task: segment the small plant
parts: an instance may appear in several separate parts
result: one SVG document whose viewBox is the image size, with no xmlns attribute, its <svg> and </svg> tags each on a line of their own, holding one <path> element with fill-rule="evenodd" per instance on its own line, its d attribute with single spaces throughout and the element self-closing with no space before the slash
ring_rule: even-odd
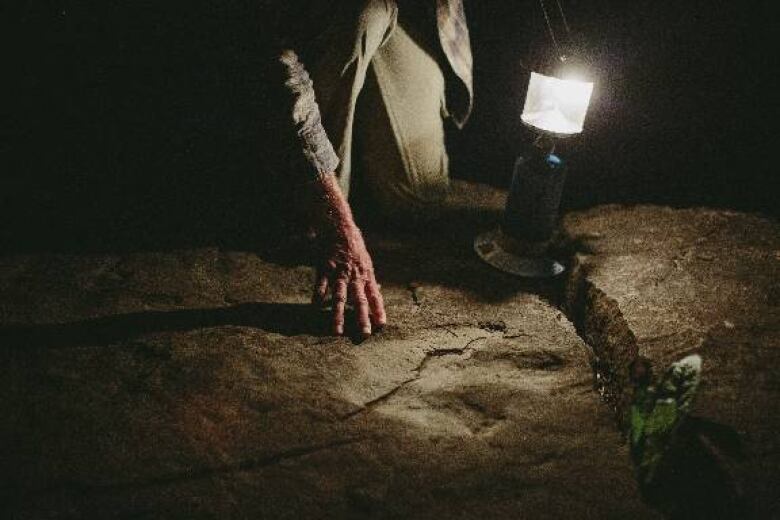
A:
<svg viewBox="0 0 780 520">
<path fill-rule="evenodd" d="M 698 355 L 690 355 L 672 364 L 654 385 L 649 377 L 638 383 L 630 410 L 630 429 L 629 433 L 632 458 L 638 473 L 639 484 L 646 487 L 653 481 L 657 470 L 672 444 L 681 425 L 687 417 L 701 378 L 702 358 Z"/>
</svg>

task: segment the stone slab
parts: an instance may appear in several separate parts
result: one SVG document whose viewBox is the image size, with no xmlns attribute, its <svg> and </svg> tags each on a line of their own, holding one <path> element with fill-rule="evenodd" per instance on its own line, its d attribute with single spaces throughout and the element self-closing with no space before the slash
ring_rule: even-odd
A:
<svg viewBox="0 0 780 520">
<path fill-rule="evenodd" d="M 547 301 L 482 265 L 466 246 L 473 235 L 466 224 L 422 234 L 426 239 L 370 237 L 391 321 L 383 332 L 362 343 L 326 335 L 325 317 L 307 305 L 313 273 L 308 267 L 272 264 L 253 251 L 226 251 L 213 248 L 118 255 L 42 255 L 0 258 L 0 381 L 1 501 L 12 518 L 508 518 L 653 518 L 656 514 L 640 501 L 626 449 L 611 414 L 593 390 L 589 351 L 565 316 Z M 493 200 L 494 209 L 501 196 L 461 186 L 461 200 Z M 491 219 L 467 210 L 463 221 L 479 227 Z"/>
</svg>

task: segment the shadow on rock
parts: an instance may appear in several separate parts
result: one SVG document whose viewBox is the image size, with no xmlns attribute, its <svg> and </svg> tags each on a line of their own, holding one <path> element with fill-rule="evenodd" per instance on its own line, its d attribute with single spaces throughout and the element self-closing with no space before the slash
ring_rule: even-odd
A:
<svg viewBox="0 0 780 520">
<path fill-rule="evenodd" d="M 62 348 L 108 344 L 129 338 L 151 333 L 182 331 L 221 326 L 240 326 L 257 328 L 287 336 L 302 335 L 328 335 L 328 313 L 307 304 L 249 303 L 224 308 L 217 308 L 143 312 L 104 317 L 69 323 L 32 326 L 13 326 L 0 328 L 0 347 L 25 349 L 34 348 Z"/>
<path fill-rule="evenodd" d="M 652 482 L 640 486 L 644 499 L 671 519 L 714 518 L 754 518 L 755 516 L 727 468 L 725 456 L 741 458 L 742 454 L 741 442 L 737 433 L 730 427 L 700 418 L 691 416 L 681 425 Z"/>
</svg>

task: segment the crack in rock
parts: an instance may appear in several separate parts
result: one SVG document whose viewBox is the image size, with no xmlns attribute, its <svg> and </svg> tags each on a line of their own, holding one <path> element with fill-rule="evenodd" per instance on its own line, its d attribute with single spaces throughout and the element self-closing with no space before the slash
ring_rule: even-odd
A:
<svg viewBox="0 0 780 520">
<path fill-rule="evenodd" d="M 468 353 L 472 353 L 474 349 L 471 345 L 477 341 L 482 340 L 486 340 L 487 336 L 482 336 L 469 340 L 462 348 L 456 348 L 434 349 L 425 353 L 425 355 L 419 364 L 411 370 L 415 375 L 401 382 L 388 391 L 371 400 L 366 402 L 359 408 L 341 416 L 341 420 L 348 420 L 354 417 L 373 410 L 379 405 L 391 398 L 408 385 L 420 379 L 429 361 L 434 358 L 449 356 L 461 356 Z"/>
<path fill-rule="evenodd" d="M 214 476 L 257 470 L 317 453 L 358 443 L 367 439 L 360 437 L 335 440 L 331 442 L 314 445 L 294 447 L 284 451 L 264 456 L 248 458 L 235 463 L 209 467 L 193 468 L 187 471 L 159 476 L 144 480 L 122 482 L 106 484 L 92 484 L 70 481 L 59 483 L 42 489 L 36 490 L 30 494 L 37 496 L 59 492 L 68 489 L 84 494 L 95 494 L 126 490 L 137 490 L 210 478 Z"/>
<path fill-rule="evenodd" d="M 424 371 L 429 361 L 434 358 L 453 355 L 458 356 L 473 352 L 472 344 L 478 341 L 489 339 L 485 336 L 480 336 L 469 340 L 463 347 L 459 348 L 434 349 L 427 352 L 418 367 L 414 370 L 417 374 L 418 379 L 422 371 Z"/>
<path fill-rule="evenodd" d="M 576 255 L 572 260 L 572 266 L 568 281 L 563 308 L 583 342 L 588 346 L 595 358 L 591 360 L 594 378 L 594 388 L 612 408 L 619 426 L 624 426 L 628 407 L 633 397 L 633 384 L 630 372 L 631 365 L 639 359 L 638 341 L 634 333 L 630 328 L 617 302 L 589 280 L 587 274 L 589 269 L 586 258 Z"/>
<path fill-rule="evenodd" d="M 499 320 L 493 321 L 488 320 L 484 321 L 478 321 L 478 327 L 483 329 L 489 332 L 506 332 L 507 328 L 506 324 L 503 320 Z"/>
</svg>

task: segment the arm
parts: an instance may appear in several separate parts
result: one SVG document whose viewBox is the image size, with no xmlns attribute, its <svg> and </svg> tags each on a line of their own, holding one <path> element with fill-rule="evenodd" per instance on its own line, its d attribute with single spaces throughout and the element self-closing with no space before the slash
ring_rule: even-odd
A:
<svg viewBox="0 0 780 520">
<path fill-rule="evenodd" d="M 379 328 L 385 324 L 386 318 L 382 296 L 374 274 L 372 260 L 367 250 L 361 233 L 354 221 L 351 210 L 338 185 L 334 172 L 338 165 L 338 159 L 322 125 L 311 79 L 293 51 L 287 50 L 280 53 L 279 61 L 283 67 L 286 87 L 291 96 L 291 116 L 303 154 L 303 168 L 309 171 L 315 186 L 313 203 L 315 226 L 325 245 L 323 257 L 320 262 L 313 299 L 315 303 L 322 303 L 330 292 L 333 296 L 333 329 L 336 334 L 344 334 L 344 312 L 347 299 L 351 300 L 355 307 L 359 330 L 364 337 L 372 334 L 372 325 Z"/>
</svg>

